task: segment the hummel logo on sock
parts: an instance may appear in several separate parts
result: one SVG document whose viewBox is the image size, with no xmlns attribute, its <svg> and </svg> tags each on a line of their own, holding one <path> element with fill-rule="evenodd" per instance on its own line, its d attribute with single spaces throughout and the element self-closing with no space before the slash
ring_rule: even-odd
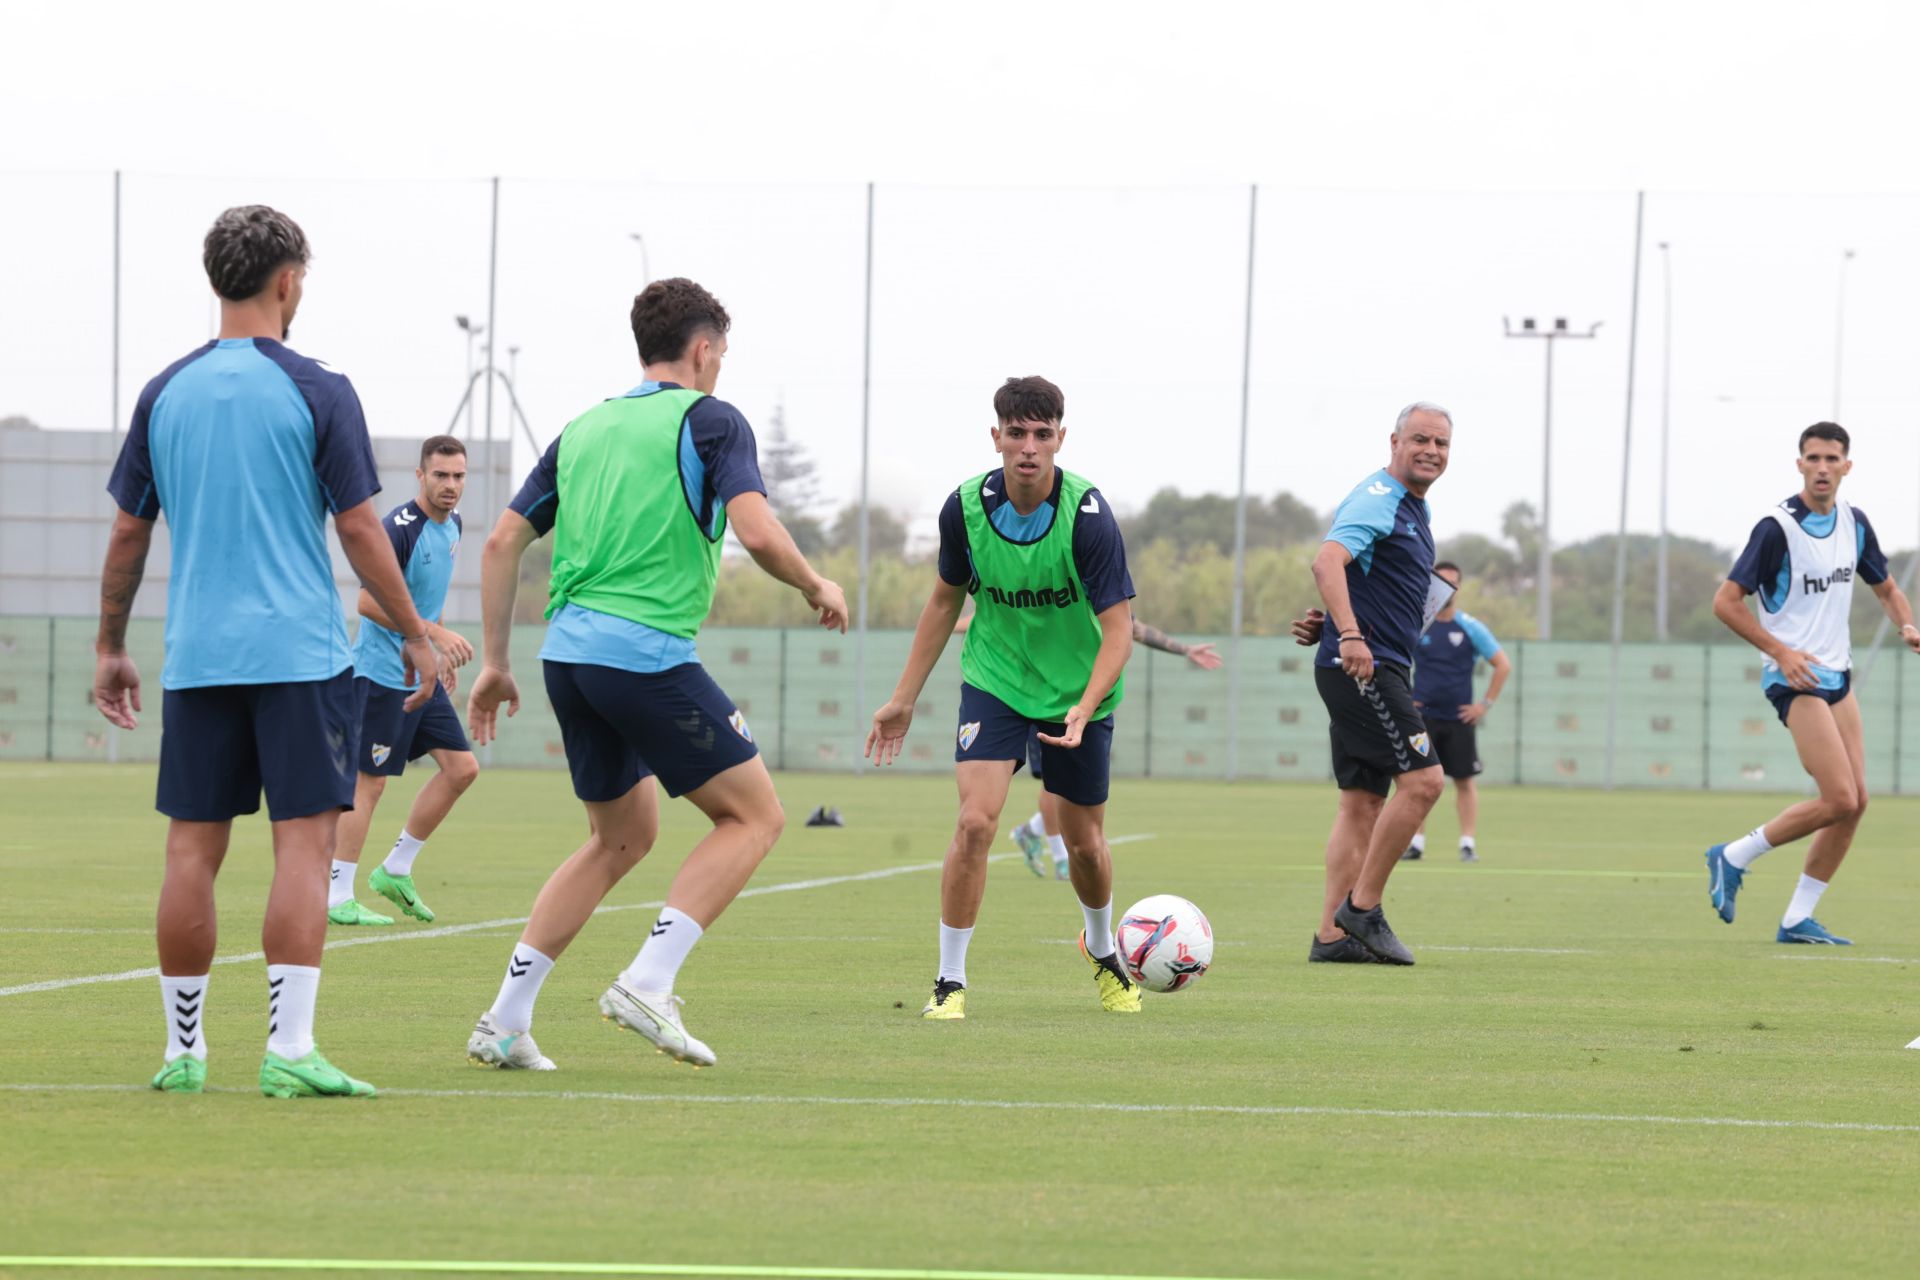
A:
<svg viewBox="0 0 1920 1280">
<path fill-rule="evenodd" d="M 522 960 L 517 954 L 510 959 L 509 978 L 521 978 L 531 969 L 531 960 Z"/>
<path fill-rule="evenodd" d="M 650 937 L 657 937 L 663 934 L 670 926 L 672 922 L 663 920 L 656 923 L 650 931 Z"/>
</svg>

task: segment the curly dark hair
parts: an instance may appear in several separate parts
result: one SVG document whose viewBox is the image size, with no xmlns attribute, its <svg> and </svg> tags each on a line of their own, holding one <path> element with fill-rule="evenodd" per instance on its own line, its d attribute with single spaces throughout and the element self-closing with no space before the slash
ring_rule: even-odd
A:
<svg viewBox="0 0 1920 1280">
<path fill-rule="evenodd" d="M 722 336 L 730 330 L 731 318 L 719 300 L 697 283 L 682 276 L 652 281 L 633 301 L 630 320 L 643 366 L 680 359 L 702 329 Z"/>
<path fill-rule="evenodd" d="M 204 239 L 203 264 L 215 293 L 230 301 L 244 301 L 259 294 L 278 271 L 290 265 L 306 265 L 310 251 L 304 232 L 290 217 L 262 204 L 232 207 L 220 214 Z"/>
<path fill-rule="evenodd" d="M 995 392 L 993 403 L 996 414 L 1000 422 L 1028 421 L 1058 423 L 1064 416 L 1064 394 L 1059 387 L 1041 376 L 1011 377 Z"/>
</svg>

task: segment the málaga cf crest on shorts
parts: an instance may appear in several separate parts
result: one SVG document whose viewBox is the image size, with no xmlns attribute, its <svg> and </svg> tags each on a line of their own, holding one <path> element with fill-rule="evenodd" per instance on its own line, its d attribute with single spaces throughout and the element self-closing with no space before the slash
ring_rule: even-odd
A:
<svg viewBox="0 0 1920 1280">
<path fill-rule="evenodd" d="M 958 734 L 958 744 L 963 751 L 970 749 L 978 737 L 981 727 L 981 722 L 969 722 L 961 725 Z"/>
<path fill-rule="evenodd" d="M 1429 735 L 1423 732 L 1409 736 L 1409 744 L 1423 757 L 1429 756 Z"/>
<path fill-rule="evenodd" d="M 742 738 L 749 742 L 754 740 L 748 724 L 743 714 L 737 708 L 729 715 L 729 724 Z"/>
<path fill-rule="evenodd" d="M 391 747 L 386 744 L 371 744 L 370 757 L 375 766 L 383 766 L 391 754 Z"/>
</svg>

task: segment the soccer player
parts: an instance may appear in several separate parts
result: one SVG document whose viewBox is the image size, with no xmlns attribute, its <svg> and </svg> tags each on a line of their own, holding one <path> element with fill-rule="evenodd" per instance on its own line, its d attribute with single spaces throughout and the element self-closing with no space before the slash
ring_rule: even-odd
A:
<svg viewBox="0 0 1920 1280">
<path fill-rule="evenodd" d="M 1314 610 L 1291 628 L 1301 644 L 1320 646 L 1314 669 L 1317 688 L 1329 714 L 1333 770 L 1339 790 L 1339 805 L 1327 848 L 1324 911 L 1308 955 L 1312 962 L 1414 964 L 1414 956 L 1389 928 L 1380 903 L 1393 868 L 1444 788 L 1425 723 L 1413 703 L 1409 671 L 1419 638 L 1452 589 L 1433 574 L 1435 548 L 1425 494 L 1448 465 L 1453 424 L 1448 410 L 1417 401 L 1400 411 L 1391 437 L 1389 465 L 1360 482 L 1339 507 L 1311 568 L 1326 610 Z"/>
<path fill-rule="evenodd" d="M 324 535 L 329 510 L 346 557 L 402 636 L 403 664 L 421 677 L 416 706 L 438 678 L 437 659 L 370 501 L 380 487 L 362 410 L 349 380 L 282 344 L 302 298 L 309 242 L 292 218 L 258 204 L 223 211 L 204 240 L 203 265 L 220 302 L 220 336 L 168 366 L 142 391 L 108 486 L 118 507 L 104 568 L 93 700 L 110 723 L 134 730 L 141 707 L 141 678 L 123 645 L 129 614 L 142 578 L 155 520 L 164 510 L 172 537 L 162 682 L 164 715 L 156 807 L 170 818 L 156 929 L 168 1040 L 165 1065 L 151 1082 L 158 1091 L 200 1092 L 206 1080 L 205 998 L 216 941 L 214 880 L 228 849 L 232 818 L 258 811 L 264 788 L 276 862 L 262 930 L 269 991 L 269 1033 L 258 1082 L 267 1096 L 371 1096 L 373 1087 L 338 1070 L 314 1047 L 313 1024 L 325 929 L 326 871 L 339 813 L 352 807 L 358 721 L 346 633 Z"/>
<path fill-rule="evenodd" d="M 1812 834 L 1801 875 L 1776 933 L 1778 943 L 1850 945 L 1812 918 L 1816 905 L 1847 854 L 1867 803 L 1862 716 L 1851 688 L 1850 610 L 1855 577 L 1867 582 L 1909 649 L 1920 653 L 1920 636 L 1910 603 L 1888 572 L 1886 560 L 1866 514 L 1837 499 L 1841 481 L 1851 470 L 1849 434 L 1838 424 L 1822 421 L 1800 433 L 1798 466 L 1803 488 L 1760 519 L 1713 601 L 1714 616 L 1763 654 L 1762 689 L 1793 738 L 1802 766 L 1818 788 L 1817 797 L 1796 803 L 1747 835 L 1706 850 L 1711 903 L 1723 921 L 1731 924 L 1744 876 L 1757 858 L 1774 848 Z M 1762 606 L 1757 618 L 1744 599 L 1756 593 Z"/>
<path fill-rule="evenodd" d="M 920 692 L 958 620 L 966 594 L 978 605 L 963 647 L 956 771 L 961 810 L 942 874 L 938 973 L 923 1018 L 965 1018 L 966 954 L 984 893 L 986 864 L 1013 775 L 1026 758 L 1029 736 L 1037 731 L 1046 789 L 1058 798 L 1071 879 L 1082 907 L 1081 949 L 1092 966 L 1103 1010 L 1137 1013 L 1141 995 L 1119 961 L 1113 935 L 1111 865 L 1104 831 L 1114 710 L 1124 694 L 1123 673 L 1132 645 L 1131 584 L 1119 528 L 1108 502 L 1090 482 L 1054 466 L 1065 436 L 1063 393 L 1044 377 L 1010 378 L 993 396 L 997 423 L 990 431 L 1004 466 L 963 482 L 942 508 L 938 580 L 919 620 L 906 666 L 890 700 L 876 712 L 865 754 L 882 766 L 898 758 Z"/>
<path fill-rule="evenodd" d="M 1453 562 L 1439 562 L 1432 572 L 1456 590 L 1421 636 L 1414 666 L 1413 699 L 1426 725 L 1432 747 L 1445 775 L 1454 781 L 1459 827 L 1459 861 L 1477 863 L 1476 832 L 1478 801 L 1476 777 L 1482 770 L 1477 751 L 1477 726 L 1497 701 L 1511 672 L 1511 663 L 1489 629 L 1473 616 L 1457 608 L 1461 571 Z M 1487 661 L 1494 671 L 1485 697 L 1479 703 L 1472 700 L 1473 671 L 1480 660 Z M 1424 825 L 1415 835 L 1401 860 L 1419 860 L 1425 853 Z"/>
<path fill-rule="evenodd" d="M 479 773 L 478 765 L 450 697 L 456 670 L 474 656 L 470 642 L 439 624 L 462 533 L 462 518 L 455 509 L 463 493 L 466 471 L 466 446 L 450 435 L 437 435 L 422 444 L 416 497 L 387 513 L 381 524 L 403 571 L 410 594 L 442 659 L 444 677 L 424 705 L 409 713 L 402 708 L 411 688 L 402 670 L 401 638 L 369 592 L 361 590 L 358 608 L 363 619 L 353 647 L 356 693 L 362 705 L 358 777 L 353 810 L 341 818 L 328 901 L 328 921 L 341 926 L 392 925 L 393 917 L 367 910 L 354 899 L 357 867 L 372 817 L 389 778 L 401 775 L 409 762 L 431 754 L 438 771 L 415 796 L 408 818 L 386 860 L 370 874 L 368 885 L 406 914 L 426 923 L 436 915 L 422 900 L 412 879 L 414 860 Z"/>
<path fill-rule="evenodd" d="M 1050 854 L 1054 880 L 1065 881 L 1069 879 L 1069 858 L 1060 822 L 1058 800 L 1043 787 L 1038 796 L 1036 813 L 1013 829 L 1011 837 L 1021 849 L 1028 869 L 1037 877 L 1045 878 L 1047 858 Z M 1187 643 L 1174 639 L 1166 633 L 1135 618 L 1132 622 L 1133 643 L 1184 657 L 1200 670 L 1217 670 L 1224 662 L 1211 643 Z M 1045 776 L 1037 730 L 1028 737 L 1027 768 L 1034 781 L 1041 782 Z M 956 629 L 956 633 L 964 633 L 975 614 L 969 614 Z"/>
<path fill-rule="evenodd" d="M 687 278 L 652 281 L 634 301 L 630 320 L 645 378 L 635 389 L 591 408 L 565 426 L 488 537 L 482 560 L 483 666 L 469 696 L 470 727 L 477 744 L 493 740 L 501 702 L 512 716 L 520 704 L 508 647 L 519 563 L 531 541 L 551 529 L 555 536 L 543 661 L 546 691 L 559 723 L 576 794 L 585 805 L 592 835 L 547 879 L 515 948 L 495 1002 L 479 1021 L 466 1049 L 472 1061 L 507 1068 L 553 1069 L 528 1034 L 539 989 L 555 962 L 608 893 L 650 849 L 658 829 L 655 775 L 670 796 L 687 796 L 714 824 L 683 862 L 644 946 L 598 1001 L 602 1014 L 681 1062 L 712 1066 L 717 1056 L 684 1028 L 674 981 L 694 945 L 739 892 L 782 832 L 785 816 L 744 717 L 700 664 L 693 644 L 712 602 L 727 527 L 762 569 L 800 592 L 824 626 L 844 632 L 848 614 L 841 587 L 815 572 L 767 503 L 752 430 L 739 410 L 713 396 L 728 343 L 729 314 L 708 291 Z"/>
</svg>

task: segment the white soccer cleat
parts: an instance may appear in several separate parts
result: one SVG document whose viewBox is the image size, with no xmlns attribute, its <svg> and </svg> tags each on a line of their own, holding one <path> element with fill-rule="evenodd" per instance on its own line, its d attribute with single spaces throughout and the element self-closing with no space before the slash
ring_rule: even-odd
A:
<svg viewBox="0 0 1920 1280">
<path fill-rule="evenodd" d="M 476 1065 L 506 1069 L 549 1071 L 556 1069 L 556 1065 L 542 1054 L 528 1032 L 508 1032 L 493 1024 L 490 1011 L 479 1020 L 468 1043 L 467 1052 L 470 1061 Z"/>
<path fill-rule="evenodd" d="M 687 1033 L 681 1020 L 680 1007 L 684 1002 L 677 996 L 660 993 L 631 991 L 616 981 L 600 998 L 599 1006 L 604 1018 L 635 1032 L 650 1042 L 662 1053 L 695 1066 L 713 1066 L 716 1061 L 715 1054 L 707 1045 Z"/>
</svg>

